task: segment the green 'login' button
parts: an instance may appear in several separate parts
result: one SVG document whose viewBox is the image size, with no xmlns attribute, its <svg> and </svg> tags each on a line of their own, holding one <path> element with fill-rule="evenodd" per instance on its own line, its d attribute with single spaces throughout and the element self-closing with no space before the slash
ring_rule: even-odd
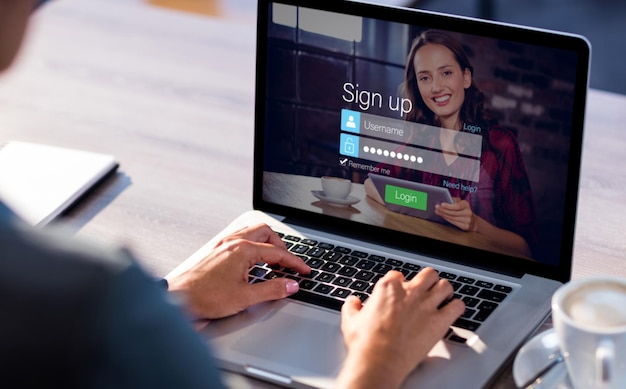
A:
<svg viewBox="0 0 626 389">
<path fill-rule="evenodd" d="M 427 207 L 428 194 L 425 192 L 413 190 L 391 185 L 387 185 L 385 188 L 385 202 L 406 207 L 425 211 Z"/>
</svg>

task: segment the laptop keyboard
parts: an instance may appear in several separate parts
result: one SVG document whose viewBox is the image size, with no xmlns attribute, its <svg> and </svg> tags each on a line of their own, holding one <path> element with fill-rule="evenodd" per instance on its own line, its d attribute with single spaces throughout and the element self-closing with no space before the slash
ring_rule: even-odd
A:
<svg viewBox="0 0 626 389">
<path fill-rule="evenodd" d="M 312 268 L 311 274 L 301 275 L 289 269 L 259 263 L 250 269 L 249 276 L 250 283 L 256 283 L 279 277 L 287 277 L 298 281 L 300 289 L 292 298 L 333 309 L 340 310 L 345 299 L 351 295 L 357 295 L 364 303 L 372 292 L 376 282 L 391 269 L 402 272 L 407 280 L 412 279 L 422 269 L 420 265 L 319 241 L 278 233 L 287 246 L 288 250 L 300 258 Z M 513 289 L 509 286 L 436 269 L 440 277 L 449 280 L 454 290 L 454 297 L 463 300 L 466 306 L 465 312 L 452 326 L 472 331 L 476 331 Z M 466 340 L 449 333 L 449 339 L 461 342 Z"/>
</svg>

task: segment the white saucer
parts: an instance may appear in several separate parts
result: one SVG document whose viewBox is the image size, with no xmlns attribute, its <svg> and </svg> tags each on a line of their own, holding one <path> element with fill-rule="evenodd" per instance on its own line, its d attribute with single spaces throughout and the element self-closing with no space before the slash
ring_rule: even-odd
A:
<svg viewBox="0 0 626 389">
<path fill-rule="evenodd" d="M 554 329 L 550 329 L 535 336 L 519 350 L 514 361 L 513 368 L 513 376 L 516 384 L 519 388 L 537 375 L 540 371 L 557 359 L 560 353 L 557 336 Z M 569 389 L 573 388 L 568 376 L 567 370 L 564 362 L 558 363 L 543 375 L 539 383 L 534 386 L 528 386 L 532 388 L 557 389 Z"/>
<path fill-rule="evenodd" d="M 349 196 L 345 199 L 341 199 L 329 197 L 326 196 L 323 190 L 312 190 L 311 193 L 317 198 L 323 202 L 333 205 L 345 206 L 349 206 L 357 203 L 361 200 L 353 196 Z"/>
</svg>

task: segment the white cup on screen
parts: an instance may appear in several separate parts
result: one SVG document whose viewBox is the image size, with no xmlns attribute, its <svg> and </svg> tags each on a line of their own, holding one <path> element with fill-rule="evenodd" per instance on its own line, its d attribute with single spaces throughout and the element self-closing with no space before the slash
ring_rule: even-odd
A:
<svg viewBox="0 0 626 389">
<path fill-rule="evenodd" d="M 335 199 L 346 199 L 351 191 L 352 182 L 348 179 L 338 177 L 322 176 L 321 179 L 321 183 L 325 196 Z"/>
</svg>

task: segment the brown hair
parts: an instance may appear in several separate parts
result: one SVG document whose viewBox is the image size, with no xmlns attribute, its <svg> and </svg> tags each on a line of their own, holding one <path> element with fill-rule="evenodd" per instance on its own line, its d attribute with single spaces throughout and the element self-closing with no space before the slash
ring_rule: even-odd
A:
<svg viewBox="0 0 626 389">
<path fill-rule="evenodd" d="M 434 30 L 428 30 L 421 33 L 413 42 L 407 58 L 403 87 L 404 95 L 413 102 L 414 109 L 405 116 L 405 120 L 433 125 L 440 125 L 438 118 L 435 115 L 426 105 L 421 96 L 417 84 L 417 77 L 413 63 L 415 55 L 420 48 L 428 44 L 436 44 L 444 46 L 450 50 L 464 72 L 467 68 L 473 76 L 474 70 L 470 63 L 466 53 L 460 42 L 443 32 Z M 477 124 L 486 129 L 488 124 L 484 111 L 484 95 L 476 86 L 472 79 L 472 84 L 465 91 L 465 99 L 460 111 L 460 121 L 468 123 Z"/>
</svg>

